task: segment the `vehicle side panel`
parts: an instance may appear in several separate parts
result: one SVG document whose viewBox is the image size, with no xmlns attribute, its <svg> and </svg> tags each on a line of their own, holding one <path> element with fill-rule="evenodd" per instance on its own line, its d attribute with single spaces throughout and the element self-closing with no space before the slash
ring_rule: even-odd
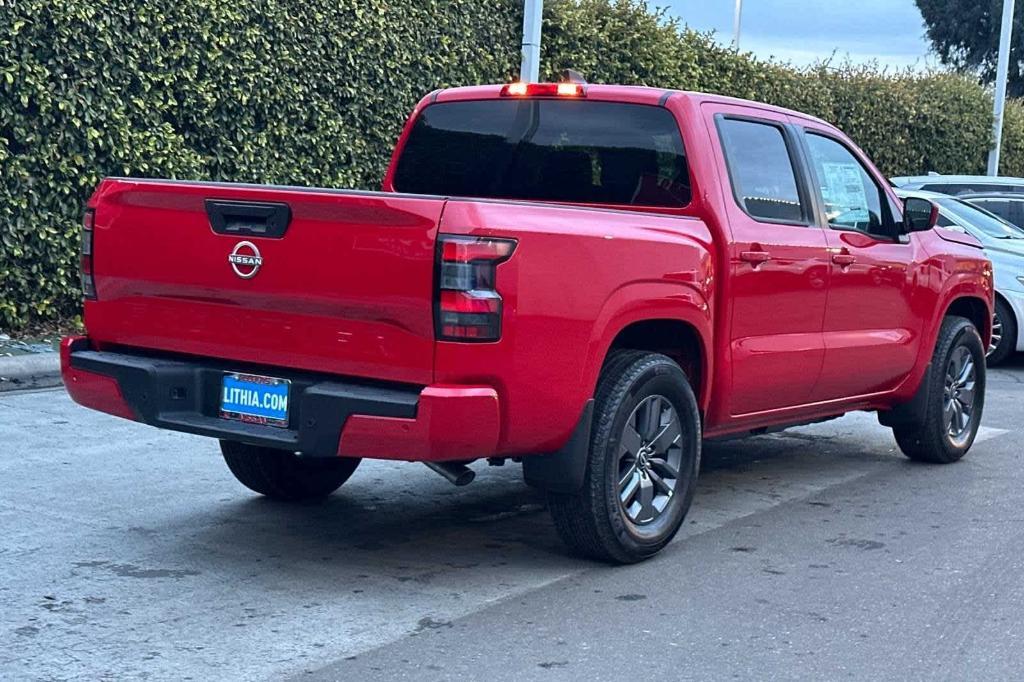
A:
<svg viewBox="0 0 1024 682">
<path fill-rule="evenodd" d="M 820 371 L 824 355 L 821 327 L 825 309 L 829 276 L 825 233 L 815 224 L 787 224 L 758 220 L 745 212 L 734 195 L 728 166 L 717 125 L 720 117 L 735 117 L 743 121 L 774 126 L 782 136 L 788 119 L 773 112 L 740 106 L 707 103 L 702 108 L 702 122 L 709 132 L 709 142 L 714 153 L 724 216 L 728 223 L 728 240 L 721 243 L 729 258 L 728 358 L 732 371 L 725 408 L 730 418 L 807 403 Z M 763 254 L 768 259 L 758 264 L 743 260 L 747 253 Z M 788 145 L 792 154 L 797 154 L 796 141 L 789 139 Z"/>
<path fill-rule="evenodd" d="M 594 391 L 601 363 L 617 333 L 630 322 L 648 319 L 677 319 L 692 324 L 707 349 L 712 322 L 710 305 L 714 280 L 710 233 L 700 220 L 541 204 L 451 200 L 442 218 L 441 233 L 517 238 L 518 244 L 511 259 L 497 267 L 497 288 L 504 300 L 501 341 L 483 344 L 437 343 L 435 359 L 436 384 L 492 385 L 498 393 L 503 425 L 498 450 L 505 454 L 529 454 L 555 450 L 566 442 Z"/>
<path fill-rule="evenodd" d="M 904 383 L 895 393 L 894 398 L 898 401 L 914 394 L 926 366 L 930 361 L 944 315 L 958 298 L 968 298 L 984 302 L 987 308 L 982 325 L 978 330 L 985 347 L 989 345 L 995 292 L 991 262 L 986 259 L 981 249 L 945 240 L 934 230 L 917 234 L 920 244 L 928 255 L 923 264 L 928 272 L 927 286 L 921 288 L 918 304 L 922 315 L 930 306 L 934 314 L 927 318 L 923 340 L 914 368 Z"/>
</svg>

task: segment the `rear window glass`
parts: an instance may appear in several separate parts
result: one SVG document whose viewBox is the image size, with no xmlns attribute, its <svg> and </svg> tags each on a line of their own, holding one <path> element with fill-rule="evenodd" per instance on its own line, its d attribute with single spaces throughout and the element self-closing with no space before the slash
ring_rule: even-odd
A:
<svg viewBox="0 0 1024 682">
<path fill-rule="evenodd" d="M 394 182 L 397 191 L 438 195 L 644 206 L 677 207 L 689 204 L 691 195 L 689 175 L 683 144 L 674 118 L 668 110 L 654 106 L 580 100 L 508 99 L 444 103 L 427 106 L 417 119 L 399 159 Z"/>
</svg>

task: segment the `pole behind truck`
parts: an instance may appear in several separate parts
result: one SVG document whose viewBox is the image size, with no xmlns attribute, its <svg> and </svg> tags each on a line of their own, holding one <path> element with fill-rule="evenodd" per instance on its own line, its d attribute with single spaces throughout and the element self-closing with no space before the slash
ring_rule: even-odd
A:
<svg viewBox="0 0 1024 682">
<path fill-rule="evenodd" d="M 520 78 L 521 82 L 537 82 L 539 78 L 539 67 L 543 9 L 543 0 L 525 0 L 524 7 L 524 13 L 522 47 L 522 60 Z"/>
<path fill-rule="evenodd" d="M 1014 0 L 1004 0 L 997 68 L 997 77 L 994 96 L 993 122 L 994 130 L 994 145 L 989 154 L 987 168 L 987 175 L 992 176 L 998 176 L 1006 90 L 1008 65 L 1009 61 L 1013 26 Z"/>
</svg>

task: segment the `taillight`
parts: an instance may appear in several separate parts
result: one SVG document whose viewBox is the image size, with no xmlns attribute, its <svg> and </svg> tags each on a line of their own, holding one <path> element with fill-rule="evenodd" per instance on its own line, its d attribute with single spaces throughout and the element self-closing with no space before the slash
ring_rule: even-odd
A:
<svg viewBox="0 0 1024 682">
<path fill-rule="evenodd" d="M 96 300 L 96 291 L 93 270 L 93 241 L 95 214 L 94 209 L 87 209 L 84 214 L 80 238 L 81 248 L 80 264 L 81 284 L 84 299 Z"/>
<path fill-rule="evenodd" d="M 438 298 L 436 302 L 435 329 L 437 338 L 441 340 L 469 342 L 497 341 L 501 335 L 502 299 L 496 288 L 497 265 L 510 257 L 516 245 L 515 240 L 453 236 L 440 236 L 438 249 L 439 267 Z"/>
</svg>

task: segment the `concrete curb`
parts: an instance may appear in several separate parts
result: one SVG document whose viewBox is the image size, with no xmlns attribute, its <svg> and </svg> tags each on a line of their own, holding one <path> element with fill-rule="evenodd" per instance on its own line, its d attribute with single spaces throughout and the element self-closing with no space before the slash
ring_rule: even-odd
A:
<svg viewBox="0 0 1024 682">
<path fill-rule="evenodd" d="M 53 387 L 62 385 L 60 370 L 60 358 L 58 353 L 41 353 L 0 358 L 0 393 L 12 391 Z"/>
</svg>

